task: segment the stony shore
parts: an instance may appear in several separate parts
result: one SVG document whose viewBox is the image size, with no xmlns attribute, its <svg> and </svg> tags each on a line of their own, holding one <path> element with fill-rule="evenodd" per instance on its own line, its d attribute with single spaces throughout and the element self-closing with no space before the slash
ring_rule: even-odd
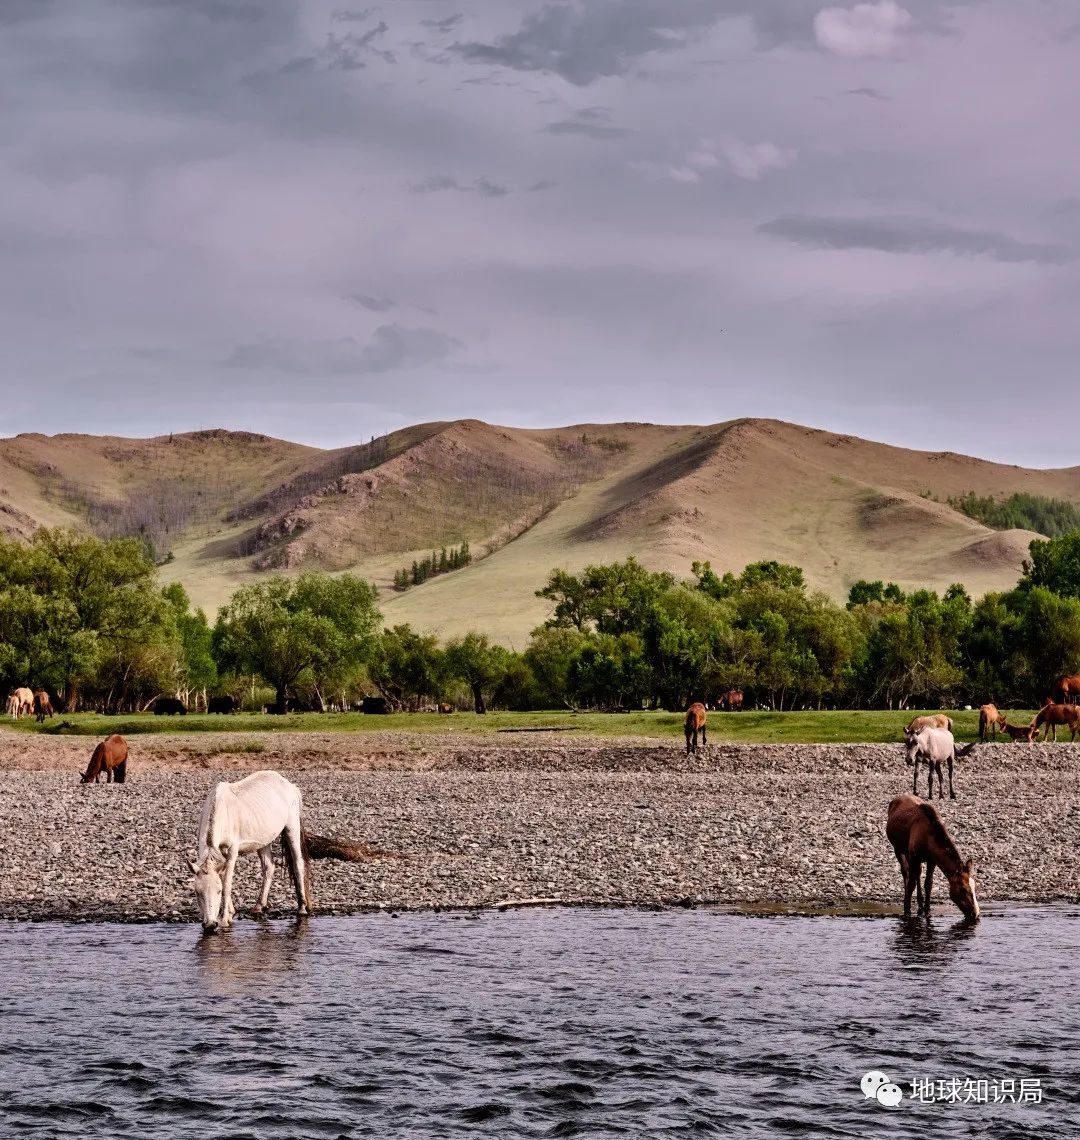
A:
<svg viewBox="0 0 1080 1140">
<path fill-rule="evenodd" d="M 216 781 L 266 767 L 280 771 L 303 788 L 306 824 L 313 832 L 355 838 L 394 854 L 362 864 L 316 863 L 314 883 L 317 912 L 496 906 L 541 900 L 571 905 L 783 905 L 845 909 L 875 903 L 895 907 L 901 895 L 898 871 L 883 828 L 889 798 L 912 787 L 900 745 L 711 745 L 703 756 L 684 758 L 680 742 L 410 736 L 401 734 L 238 734 L 132 738 L 128 784 L 81 786 L 77 780 L 94 742 L 85 738 L 45 738 L 0 731 L 0 763 L 6 770 L 7 793 L 0 805 L 0 919 L 193 920 L 196 914 L 185 859 L 195 853 L 199 806 Z M 980 900 L 1076 900 L 1080 895 L 1080 745 L 983 745 L 957 763 L 957 802 L 943 801 L 941 812 L 963 855 L 975 857 Z M 257 894 L 258 860 L 243 859 L 236 878 L 242 916 Z M 279 869 L 270 902 L 283 914 L 291 904 L 286 874 Z M 941 881 L 934 892 L 941 910 L 950 906 Z"/>
</svg>

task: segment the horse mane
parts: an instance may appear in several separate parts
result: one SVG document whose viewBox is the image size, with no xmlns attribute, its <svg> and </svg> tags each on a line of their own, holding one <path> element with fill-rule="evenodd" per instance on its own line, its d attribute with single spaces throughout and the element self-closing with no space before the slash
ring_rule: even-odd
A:
<svg viewBox="0 0 1080 1140">
<path fill-rule="evenodd" d="M 962 862 L 958 851 L 953 840 L 949 835 L 937 811 L 932 804 L 925 802 L 920 805 L 920 810 L 928 822 L 934 838 L 944 849 L 955 857 L 958 865 Z"/>
<path fill-rule="evenodd" d="M 105 751 L 105 746 L 104 742 L 99 742 L 93 751 L 84 776 L 83 780 L 88 783 L 100 775 L 105 765 L 104 755 Z"/>
</svg>

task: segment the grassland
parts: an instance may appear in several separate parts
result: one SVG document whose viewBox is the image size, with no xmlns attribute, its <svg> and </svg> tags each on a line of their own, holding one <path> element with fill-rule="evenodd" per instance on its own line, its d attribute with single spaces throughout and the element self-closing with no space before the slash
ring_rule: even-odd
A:
<svg viewBox="0 0 1080 1140">
<path fill-rule="evenodd" d="M 498 712 L 480 716 L 471 713 L 366 715 L 358 713 L 320 715 L 312 713 L 278 716 L 263 714 L 156 716 L 151 714 L 110 717 L 94 714 L 64 715 L 40 725 L 28 718 L 4 722 L 5 727 L 29 734 L 90 736 L 222 732 L 303 732 L 339 734 L 381 732 L 399 732 L 461 737 L 544 730 L 584 737 L 682 738 L 682 714 L 644 711 L 619 714 L 580 713 L 555 711 L 526 713 Z M 710 713 L 708 725 L 710 743 L 899 743 L 904 725 L 916 712 L 841 710 L 837 711 Z M 977 710 L 951 712 L 957 738 L 965 741 L 977 739 Z M 1034 714 L 1029 711 L 1009 710 L 1013 723 L 1027 723 Z"/>
</svg>

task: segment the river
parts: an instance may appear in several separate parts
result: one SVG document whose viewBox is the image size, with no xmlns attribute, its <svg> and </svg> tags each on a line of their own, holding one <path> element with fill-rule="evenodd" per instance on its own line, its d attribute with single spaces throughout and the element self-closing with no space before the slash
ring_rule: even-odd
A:
<svg viewBox="0 0 1080 1140">
<path fill-rule="evenodd" d="M 275 1138 L 521 1136 L 723 1136 L 1056 1137 L 1080 1134 L 1080 1009 L 1076 1000 L 1080 915 L 1078 907 L 996 907 L 975 927 L 958 923 L 946 903 L 930 922 L 877 917 L 751 917 L 719 911 L 540 910 L 474 915 L 425 913 L 238 924 L 234 932 L 203 938 L 189 925 L 0 924 L 0 1105 L 6 1134 L 30 1137 L 186 1137 Z M 883 1072 L 904 1094 L 896 1108 L 864 1095 L 859 1080 L 871 1070 Z"/>
</svg>

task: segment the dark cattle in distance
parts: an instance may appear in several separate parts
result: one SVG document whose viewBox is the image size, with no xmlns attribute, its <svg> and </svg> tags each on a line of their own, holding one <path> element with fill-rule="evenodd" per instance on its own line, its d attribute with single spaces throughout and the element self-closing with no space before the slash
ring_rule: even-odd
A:
<svg viewBox="0 0 1080 1140">
<path fill-rule="evenodd" d="M 384 715 L 390 713 L 389 703 L 385 697 L 364 697 L 361 706 L 361 711 L 366 714 L 373 714 Z"/>
<path fill-rule="evenodd" d="M 211 696 L 208 701 L 207 708 L 208 713 L 217 714 L 229 714 L 238 710 L 240 705 L 239 700 L 233 696 L 229 695 Z"/>
<path fill-rule="evenodd" d="M 153 711 L 155 715 L 186 715 L 187 709 L 183 702 L 175 697 L 162 696 L 157 698 L 153 703 Z"/>
</svg>

